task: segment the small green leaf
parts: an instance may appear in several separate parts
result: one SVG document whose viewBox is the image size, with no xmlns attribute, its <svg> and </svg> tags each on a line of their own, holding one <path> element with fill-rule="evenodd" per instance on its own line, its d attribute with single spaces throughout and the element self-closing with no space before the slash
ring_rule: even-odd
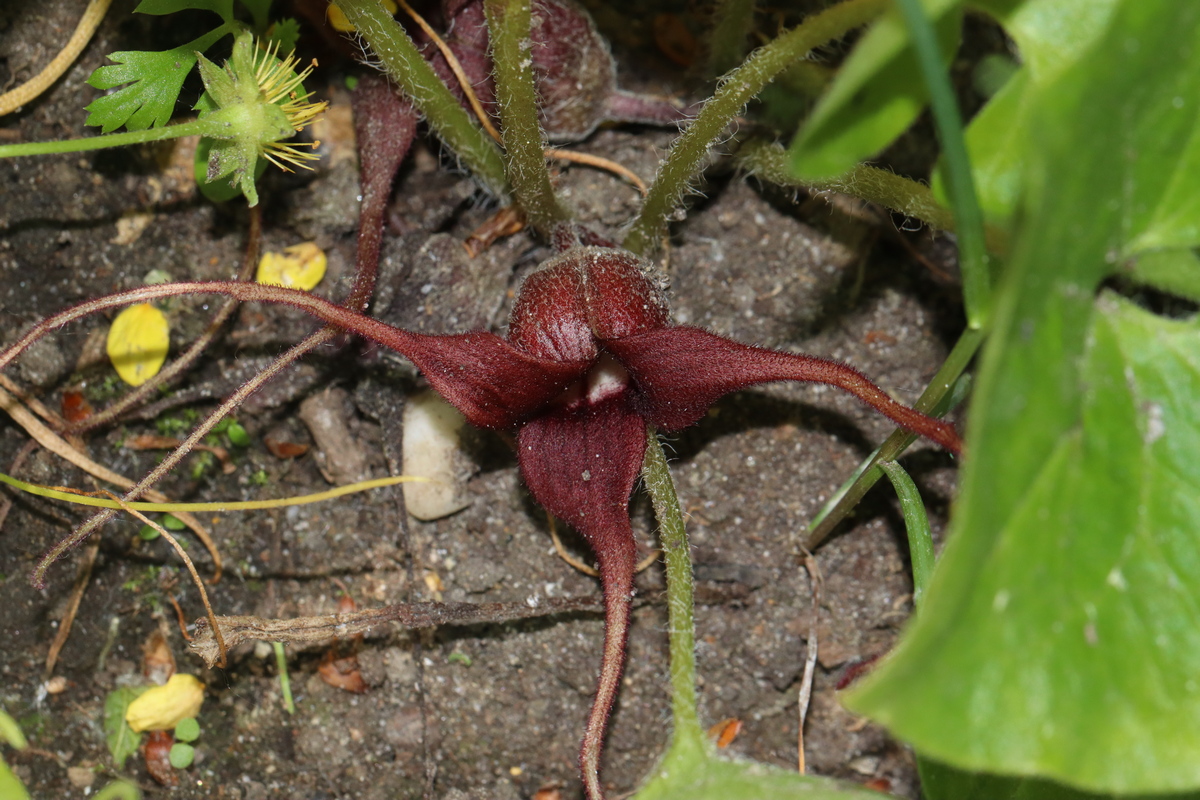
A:
<svg viewBox="0 0 1200 800">
<path fill-rule="evenodd" d="M 182 531 L 187 527 L 185 523 L 177 517 L 171 514 L 167 514 L 162 517 L 161 523 L 163 527 L 171 531 Z"/>
<path fill-rule="evenodd" d="M 139 530 L 139 537 L 145 541 L 152 541 L 160 536 L 159 531 L 151 525 L 143 525 Z"/>
<path fill-rule="evenodd" d="M 22 750 L 29 746 L 25 736 L 16 720 L 4 711 L 0 709 L 0 740 L 4 741 L 15 749 Z M 0 797 L 4 797 L 1 793 Z"/>
<path fill-rule="evenodd" d="M 193 764 L 195 755 L 195 750 L 192 745 L 183 743 L 175 743 L 171 748 L 168 756 L 170 764 L 177 769 L 185 769 Z"/>
<path fill-rule="evenodd" d="M 125 51 L 111 53 L 108 57 L 114 64 L 97 68 L 87 80 L 91 86 L 104 90 L 122 86 L 118 91 L 101 96 L 86 107 L 89 114 L 85 124 L 100 127 L 104 134 L 125 126 L 130 130 L 141 130 L 166 124 L 171 118 L 184 81 L 196 63 L 195 42 L 163 52 Z"/>
<path fill-rule="evenodd" d="M 101 789 L 91 800 L 141 800 L 142 794 L 137 785 L 125 780 L 117 780 Z"/>
<path fill-rule="evenodd" d="M 289 17 L 273 23 L 266 36 L 266 40 L 277 46 L 277 53 L 289 53 L 295 49 L 300 33 L 300 27 L 298 21 L 293 18 Z"/>
<path fill-rule="evenodd" d="M 183 742 L 193 742 L 199 737 L 200 731 L 200 727 L 198 722 L 193 716 L 182 720 L 177 724 L 174 730 L 174 736 L 176 740 Z"/>
<path fill-rule="evenodd" d="M 861 161 L 877 154 L 907 129 L 927 103 L 927 97 L 904 21 L 894 8 L 887 11 L 861 39 L 793 141 L 790 152 L 792 167 L 798 177 L 812 179 L 831 178 L 845 173 Z M 923 5 L 936 27 L 943 56 L 948 61 L 956 51 L 961 33 L 961 0 L 923 0 Z"/>
<path fill-rule="evenodd" d="M 233 419 L 225 432 L 231 444 L 240 447 L 247 447 L 252 443 L 252 439 L 243 426 Z"/>
<path fill-rule="evenodd" d="M 129 705 L 149 687 L 123 687 L 110 692 L 106 697 L 104 711 L 104 729 L 109 750 L 117 769 L 123 769 L 126 759 L 137 751 L 142 737 L 140 733 L 135 733 L 126 721 L 125 716 Z"/>
<path fill-rule="evenodd" d="M 0 757 L 0 798 L 7 800 L 30 800 L 30 796 L 24 785 L 7 764 L 1 755 Z"/>
<path fill-rule="evenodd" d="M 473 661 L 469 656 L 464 653 L 458 652 L 451 652 L 447 658 L 447 661 L 451 663 L 459 663 L 466 667 L 472 666 Z"/>
</svg>

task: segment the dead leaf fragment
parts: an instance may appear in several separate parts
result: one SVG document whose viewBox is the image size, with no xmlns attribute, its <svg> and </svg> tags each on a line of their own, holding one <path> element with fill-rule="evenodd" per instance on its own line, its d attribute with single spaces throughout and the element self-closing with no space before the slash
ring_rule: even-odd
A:
<svg viewBox="0 0 1200 800">
<path fill-rule="evenodd" d="M 183 719 L 197 716 L 204 700 L 204 684 L 193 675 L 176 673 L 164 685 L 150 688 L 130 704 L 125 715 L 126 721 L 134 732 L 172 730 Z"/>
<path fill-rule="evenodd" d="M 165 314 L 153 305 L 143 303 L 128 307 L 118 314 L 109 330 L 106 345 L 107 353 L 120 378 L 131 386 L 140 386 L 159 372 L 166 359 L 169 348 L 169 327 Z"/>
</svg>

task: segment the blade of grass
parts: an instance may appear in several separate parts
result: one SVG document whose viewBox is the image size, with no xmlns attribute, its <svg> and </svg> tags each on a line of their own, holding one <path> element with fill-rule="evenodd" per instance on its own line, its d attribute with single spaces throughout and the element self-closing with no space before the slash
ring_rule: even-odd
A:
<svg viewBox="0 0 1200 800">
<path fill-rule="evenodd" d="M 990 311 L 991 297 L 990 275 L 984 237 L 983 220 L 976 193 L 963 133 L 962 119 L 949 78 L 943 66 L 934 28 L 919 0 L 896 0 L 909 30 L 929 96 L 932 110 L 945 158 L 948 190 L 955 215 L 968 326 L 974 330 L 985 329 Z"/>
<path fill-rule="evenodd" d="M 896 461 L 881 460 L 877 464 L 888 476 L 901 502 L 901 509 L 905 524 L 912 566 L 914 589 L 913 606 L 919 607 L 922 596 L 927 586 L 934 567 L 935 557 L 930 528 L 924 505 L 916 485 L 908 474 Z"/>
</svg>

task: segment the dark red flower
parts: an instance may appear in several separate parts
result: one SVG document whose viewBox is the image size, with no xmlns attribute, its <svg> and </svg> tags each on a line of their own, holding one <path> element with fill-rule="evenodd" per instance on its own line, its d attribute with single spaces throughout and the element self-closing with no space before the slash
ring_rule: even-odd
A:
<svg viewBox="0 0 1200 800">
<path fill-rule="evenodd" d="M 577 528 L 596 553 L 605 601 L 606 632 L 599 681 L 581 748 L 581 768 L 589 799 L 603 797 L 597 773 L 605 728 L 623 670 L 636 558 L 635 544 L 627 506 L 642 464 L 648 425 L 672 432 L 696 423 L 720 396 L 755 384 L 778 381 L 805 381 L 829 384 L 851 393 L 902 426 L 958 453 L 962 444 L 953 426 L 926 416 L 895 401 L 855 369 L 838 362 L 744 345 L 698 328 L 672 324 L 664 295 L 650 276 L 650 264 L 581 229 L 564 225 L 555 234 L 556 255 L 526 279 L 512 312 L 507 339 L 486 331 L 432 336 L 406 331 L 302 291 L 245 283 L 189 283 L 148 286 L 88 302 L 41 322 L 0 358 L 0 367 L 42 334 L 84 314 L 119 305 L 184 294 L 221 293 L 246 301 L 285 303 L 300 308 L 326 322 L 378 342 L 410 358 L 437 391 L 479 428 L 516 429 L 520 469 L 531 492 L 547 510 Z"/>
</svg>

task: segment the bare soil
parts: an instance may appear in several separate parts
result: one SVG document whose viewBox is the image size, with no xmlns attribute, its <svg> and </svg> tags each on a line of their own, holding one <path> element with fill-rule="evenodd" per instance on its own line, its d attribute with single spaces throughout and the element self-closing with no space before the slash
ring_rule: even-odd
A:
<svg viewBox="0 0 1200 800">
<path fill-rule="evenodd" d="M 527 798 L 546 786 L 579 797 L 576 752 L 601 653 L 602 622 L 594 613 L 416 632 L 377 630 L 357 650 L 368 692 L 354 695 L 325 684 L 315 672 L 325 649 L 288 653 L 297 712 L 284 713 L 274 659 L 268 646 L 239 648 L 226 670 L 205 670 L 181 638 L 168 597 L 176 598 L 190 621 L 203 614 L 194 588 L 165 543 L 140 541 L 137 522 L 125 518 L 102 529 L 100 555 L 55 675 L 67 679 L 63 692 L 46 695 L 43 665 L 75 579 L 79 550 L 53 569 L 45 591 L 25 580 L 38 555 L 83 517 L 77 509 L 5 492 L 13 504 L 0 530 L 0 706 L 20 720 L 37 753 L 4 753 L 36 797 L 83 797 L 114 775 L 100 722 L 106 693 L 139 680 L 142 644 L 154 629 L 166 631 L 180 668 L 208 684 L 196 761 L 173 796 L 184 798 Z M 818 387 L 788 385 L 738 393 L 717 404 L 701 424 L 668 441 L 696 561 L 701 713 L 711 722 L 736 717 L 746 725 L 728 751 L 787 767 L 796 762 L 797 696 L 810 631 L 812 587 L 799 548 L 806 524 L 890 427 L 854 401 Z M 666 271 L 676 319 L 746 341 L 849 361 L 905 402 L 912 402 L 940 363 L 957 320 L 951 248 L 922 234 L 903 233 L 844 198 L 793 198 L 718 170 L 673 235 Z M 554 556 L 546 517 L 523 488 L 505 438 L 481 433 L 469 441 L 471 506 L 435 523 L 408 519 L 398 488 L 298 508 L 207 517 L 226 562 L 226 577 L 210 589 L 218 613 L 281 617 L 335 612 L 341 580 L 360 606 L 433 599 L 466 602 L 517 601 L 598 593 L 598 585 Z M 139 285 L 153 269 L 179 280 L 229 278 L 237 268 L 247 224 L 244 206 L 218 207 L 195 195 L 186 148 L 156 147 L 0 162 L 0 327 L 6 342 L 39 317 L 90 296 Z M 888 651 L 912 607 L 903 525 L 888 493 L 878 490 L 816 555 L 824 580 L 818 620 L 819 664 L 806 734 L 809 771 L 860 782 L 883 778 L 898 795 L 916 797 L 914 761 L 909 750 L 841 707 L 833 688 L 849 663 Z M 458 244 L 493 212 L 469 178 L 441 167 L 435 145 L 422 143 L 397 185 L 375 314 L 396 324 L 433 331 L 502 328 L 513 289 L 548 251 L 524 233 L 470 261 Z M 312 444 L 296 413 L 304 399 L 336 386 L 335 404 L 373 476 L 398 469 L 401 409 L 422 381 L 403 360 L 350 341 L 326 349 L 246 404 L 237 415 L 254 442 L 234 451 L 235 472 L 192 472 L 196 458 L 160 488 L 177 500 L 276 497 L 326 490 L 318 452 L 286 461 L 270 454 L 263 438 Z M 320 137 L 328 155 L 314 175 L 267 177 L 263 193 L 268 250 L 312 239 L 329 252 L 330 271 L 317 293 L 344 297 L 353 265 L 357 180 L 342 73 L 326 73 L 333 108 Z M 242 307 L 218 344 L 155 415 L 89 437 L 90 457 L 135 478 L 159 456 L 120 446 L 127 438 L 204 412 L 239 381 L 315 326 L 306 318 L 273 308 Z M 616 797 L 633 791 L 661 753 L 669 734 L 663 576 L 657 564 L 641 574 L 625 684 L 611 727 L 603 776 Z M 107 52 L 186 40 L 181 22 L 129 15 L 133 3 L 118 0 L 78 64 L 42 99 L 0 123 L 4 142 L 83 136 L 83 108 L 97 93 L 83 82 Z M 108 320 L 94 317 L 47 339 L 8 373 L 55 409 L 66 388 L 81 388 L 99 404 L 115 390 L 111 369 L 95 352 Z M 0 85 L 27 78 L 75 26 L 83 0 L 17 1 L 0 8 Z M 637 207 L 637 191 L 605 173 L 573 166 L 557 176 L 563 196 L 585 222 L 615 232 Z M 578 148 L 614 159 L 650 179 L 671 131 L 603 130 Z M 926 496 L 938 536 L 955 478 L 948 456 L 919 446 L 904 460 Z M 28 481 L 92 489 L 91 479 L 40 448 L 15 472 Z M 188 298 L 169 303 L 175 349 L 204 328 L 214 302 Z M 7 418 L 0 420 L 0 469 L 7 472 L 29 437 Z M 649 503 L 639 494 L 631 505 L 644 549 L 655 546 Z M 135 755 L 126 771 L 153 796 L 158 790 Z M 207 576 L 212 562 L 195 542 L 189 550 Z M 586 560 L 586 546 L 568 533 L 567 545 Z"/>
</svg>

